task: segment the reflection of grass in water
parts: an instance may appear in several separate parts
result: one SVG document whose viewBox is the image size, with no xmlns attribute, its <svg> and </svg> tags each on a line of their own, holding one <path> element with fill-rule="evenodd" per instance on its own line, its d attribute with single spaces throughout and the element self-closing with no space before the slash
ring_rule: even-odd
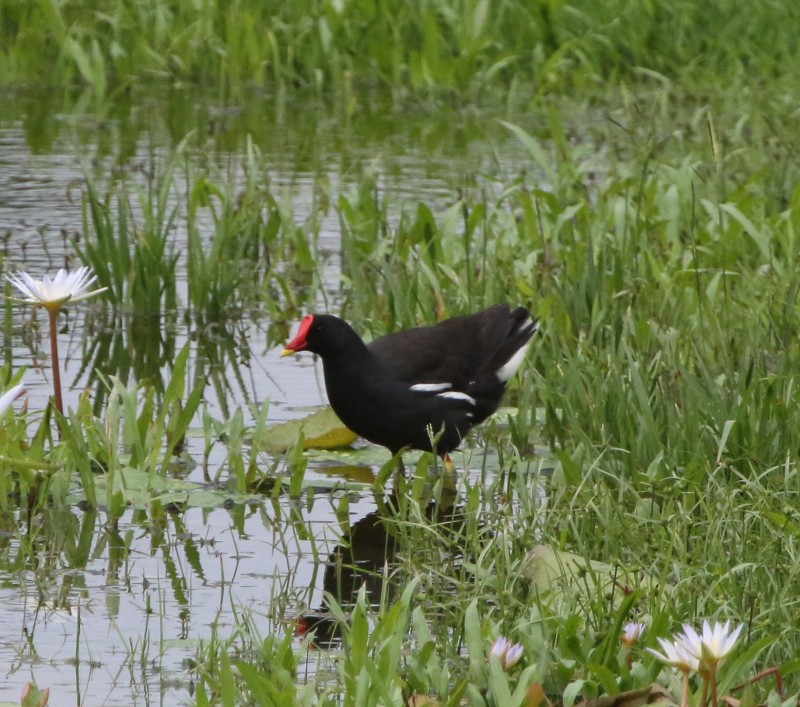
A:
<svg viewBox="0 0 800 707">
<path fill-rule="evenodd" d="M 82 258 L 96 268 L 100 280 L 114 292 L 112 312 L 98 312 L 88 325 L 92 335 L 86 339 L 82 366 L 76 379 L 88 371 L 90 383 L 97 381 L 98 372 L 146 384 L 162 392 L 174 361 L 181 313 L 197 346 L 195 378 L 210 380 L 227 415 L 227 399 L 234 389 L 248 400 L 250 387 L 244 367 L 251 357 L 247 335 L 246 313 L 256 311 L 282 323 L 286 309 L 294 313 L 299 298 L 319 276 L 314 255 L 318 222 L 315 216 L 299 227 L 287 207 L 271 196 L 256 150 L 248 152 L 241 191 L 223 190 L 205 176 L 186 174 L 191 186 L 186 204 L 179 197 L 172 164 L 149 176 L 146 190 L 119 183 L 101 203 L 97 189 L 90 183 L 84 207 L 85 234 L 76 247 Z M 178 263 L 186 270 L 186 302 L 178 295 Z M 99 415 L 105 403 L 105 391 L 99 386 L 94 408 Z M 186 248 L 182 253 L 178 247 L 176 233 L 186 233 Z M 268 332 L 269 338 L 286 336 L 284 328 Z M 130 191 L 136 196 L 137 209 L 131 206 Z"/>
<path fill-rule="evenodd" d="M 341 624 L 342 646 L 325 665 L 332 673 L 303 687 L 302 644 L 292 640 L 290 582 L 270 585 L 276 617 L 270 636 L 258 636 L 242 615 L 231 637 L 215 631 L 198 655 L 198 704 L 208 695 L 231 704 L 286 699 L 301 703 L 395 703 L 415 692 L 451 702 L 514 704 L 513 690 L 538 683 L 554 703 L 647 688 L 661 667 L 635 645 L 630 667 L 617 639 L 626 620 L 646 619 L 645 643 L 667 635 L 679 623 L 709 616 L 748 622 L 740 653 L 727 664 L 720 690 L 750 677 L 756 665 L 783 664 L 787 683 L 797 690 L 796 509 L 798 394 L 797 168 L 786 74 L 764 83 L 761 75 L 787 47 L 781 26 L 762 25 L 766 14 L 737 13 L 686 72 L 674 63 L 707 35 L 692 32 L 691 16 L 657 5 L 648 18 L 644 6 L 562 46 L 555 30 L 543 85 L 555 89 L 564 75 L 587 80 L 609 70 L 640 78 L 603 97 L 598 112 L 584 99 L 548 101 L 546 119 L 532 132 L 509 126 L 529 171 L 494 192 L 469 184 L 448 207 L 414 203 L 390 224 L 388 198 L 371 175 L 337 197 L 343 261 L 341 311 L 369 335 L 504 301 L 529 303 L 544 322 L 526 369 L 509 393 L 520 414 L 497 419 L 480 431 L 498 453 L 500 472 L 458 482 L 465 527 L 456 544 L 423 510 L 421 475 L 410 478 L 401 509 L 381 508 L 401 547 L 381 571 L 398 588 L 329 601 L 327 617 Z M 240 202 L 208 175 L 188 174 L 184 211 L 165 208 L 170 172 L 144 199 L 152 207 L 139 226 L 126 205 L 91 215 L 108 230 L 92 261 L 125 264 L 107 275 L 121 312 L 149 306 L 157 323 L 175 310 L 203 331 L 256 306 L 281 323 L 321 295 L 316 237 L 322 206 L 302 225 L 262 176 L 268 168 L 252 154 Z M 33 533 L 19 551 L 20 561 L 32 561 L 40 547 L 59 547 L 56 528 L 35 523 L 47 508 L 65 508 L 73 478 L 118 516 L 126 464 L 134 466 L 143 489 L 163 493 L 166 448 L 184 435 L 207 369 L 176 362 L 177 345 L 139 341 L 160 329 L 153 324 L 90 348 L 92 367 L 137 370 L 95 410 L 79 404 L 61 441 L 51 438 L 49 420 L 15 415 L 0 431 L 0 502 L 12 532 Z M 224 422 L 206 424 L 206 447 L 225 444 L 226 471 L 235 489 L 246 489 L 262 467 L 285 478 L 261 509 L 278 542 L 316 537 L 304 510 L 315 501 L 302 476 L 309 458 L 295 445 L 287 461 L 252 462 L 242 417 L 234 410 Z M 187 228 L 193 276 L 184 303 L 171 291 L 169 242 L 159 239 L 176 220 Z M 500 671 L 485 655 L 499 634 L 524 645 L 525 658 L 511 673 Z M 538 544 L 555 565 L 577 557 L 595 561 L 537 584 L 529 550 Z M 172 497 L 136 509 L 156 534 Z M 543 479 L 535 452 L 544 439 L 559 461 L 551 476 Z M 270 517 L 275 498 L 286 486 L 294 499 L 292 517 Z M 653 64 L 635 61 L 677 37 L 687 37 Z M 237 349 L 223 336 L 208 361 L 229 362 Z M 658 23 L 658 33 L 625 32 L 626 23 L 644 19 Z M 570 4 L 553 9 L 567 23 L 589 21 Z M 711 89 L 691 92 L 712 66 L 720 69 Z M 697 17 L 728 17 L 720 3 L 706 3 Z M 343 538 L 351 521 L 346 501 L 336 501 Z M 460 61 L 438 59 L 434 83 Z M 747 77 L 728 91 L 722 75 Z M 593 3 L 594 12 L 613 13 L 613 5 Z M 754 62 L 727 60 L 735 50 Z M 752 52 L 760 29 L 764 53 Z M 91 474 L 106 468 L 103 488 Z M 145 378 L 158 361 L 157 381 Z M 669 34 L 675 22 L 689 33 Z"/>
</svg>

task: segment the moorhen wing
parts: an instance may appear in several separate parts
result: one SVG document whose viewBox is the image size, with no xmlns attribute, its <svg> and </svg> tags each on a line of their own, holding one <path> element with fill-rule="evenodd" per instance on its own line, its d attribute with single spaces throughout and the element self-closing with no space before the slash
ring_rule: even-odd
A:
<svg viewBox="0 0 800 707">
<path fill-rule="evenodd" d="M 459 445 L 469 429 L 483 421 L 497 409 L 508 382 L 519 368 L 538 324 L 527 309 L 520 306 L 512 310 L 506 305 L 495 305 L 483 311 L 446 320 L 433 326 L 415 328 L 388 334 L 366 345 L 348 323 L 332 315 L 305 315 L 295 337 L 287 344 L 281 356 L 303 351 L 315 352 L 322 358 L 327 395 L 332 408 L 347 427 L 370 442 L 387 447 L 394 456 L 404 448 L 432 451 L 444 458 Z"/>
</svg>

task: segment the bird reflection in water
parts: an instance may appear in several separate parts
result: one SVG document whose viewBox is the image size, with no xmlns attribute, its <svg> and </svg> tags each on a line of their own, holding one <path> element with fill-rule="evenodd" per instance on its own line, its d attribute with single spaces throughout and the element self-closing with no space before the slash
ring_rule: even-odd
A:
<svg viewBox="0 0 800 707">
<path fill-rule="evenodd" d="M 323 587 L 326 596 L 331 595 L 346 614 L 355 606 L 360 591 L 363 586 L 367 602 L 374 607 L 379 606 L 384 595 L 391 598 L 398 589 L 402 590 L 402 582 L 393 580 L 394 570 L 406 559 L 405 552 L 413 552 L 417 557 L 418 549 L 412 539 L 398 529 L 404 514 L 398 506 L 398 495 L 392 494 L 379 503 L 379 510 L 370 513 L 351 525 L 341 544 L 336 546 L 325 565 Z M 460 559 L 463 545 L 461 540 L 464 523 L 463 508 L 450 502 L 430 502 L 425 509 L 425 515 L 436 528 L 436 535 L 448 540 L 446 549 L 455 563 Z M 302 636 L 312 634 L 312 644 L 321 649 L 336 647 L 341 639 L 342 627 L 325 600 L 318 610 L 304 613 L 297 619 L 297 631 Z M 441 548 L 432 548 L 432 552 L 441 553 Z"/>
</svg>

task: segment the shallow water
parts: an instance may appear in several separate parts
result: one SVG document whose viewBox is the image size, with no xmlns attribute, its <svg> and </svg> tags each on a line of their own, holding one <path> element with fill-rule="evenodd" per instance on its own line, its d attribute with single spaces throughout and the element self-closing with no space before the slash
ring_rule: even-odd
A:
<svg viewBox="0 0 800 707">
<path fill-rule="evenodd" d="M 289 628 L 303 611 L 321 606 L 324 563 L 341 537 L 335 511 L 339 492 L 320 492 L 300 503 L 285 498 L 210 510 L 191 509 L 156 522 L 139 512 L 127 511 L 115 533 L 106 529 L 104 516 L 72 508 L 70 518 L 42 519 L 41 533 L 52 540 L 57 523 L 64 541 L 33 566 L 17 563 L 17 540 L 9 533 L 0 560 L 0 667 L 0 700 L 16 701 L 26 681 L 51 689 L 50 705 L 174 705 L 189 700 L 189 661 L 214 624 L 223 637 L 235 626 L 237 613 L 246 610 L 262 633 Z M 189 132 L 205 133 L 206 159 L 223 166 L 238 161 L 248 131 L 271 164 L 271 184 L 290 188 L 296 216 L 301 218 L 316 183 L 324 178 L 335 195 L 368 163 L 393 203 L 424 201 L 434 210 L 454 198 L 454 190 L 468 184 L 491 190 L 494 178 L 526 168 L 516 145 L 492 115 L 374 113 L 345 121 L 319 114 L 317 104 L 297 104 L 279 109 L 266 98 L 244 107 L 211 106 L 199 96 L 184 96 L 183 122 L 174 117 L 176 97 L 153 98 L 148 106 L 126 106 L 96 122 L 77 112 L 80 104 L 49 115 L 35 96 L 7 96 L 0 119 L 0 223 L 5 271 L 25 270 L 36 276 L 77 261 L 69 256 L 66 235 L 81 231 L 81 192 L 86 168 L 96 175 L 123 171 L 134 176 L 148 164 L 165 160 L 176 142 Z M 245 391 L 232 385 L 225 401 L 215 400 L 212 386 L 205 404 L 214 418 L 249 402 L 269 402 L 269 420 L 277 421 L 299 416 L 325 402 L 320 366 L 309 356 L 279 360 L 279 347 L 267 337 L 268 323 L 259 316 L 237 323 L 249 345 Z M 44 316 L 15 303 L 12 341 L 2 343 L 15 367 L 27 366 L 28 408 L 32 414 L 44 407 L 51 392 Z M 74 406 L 87 378 L 81 367 L 87 325 L 98 302 L 88 302 L 70 309 L 67 330 L 60 335 L 66 408 Z M 324 279 L 334 300 L 338 295 L 338 220 L 333 209 L 323 223 L 319 242 L 329 252 Z M 376 509 L 370 493 L 350 495 L 350 521 L 354 523 Z M 200 462 L 203 440 L 189 436 L 187 455 Z M 310 462 L 308 478 L 328 479 L 323 462 Z M 218 446 L 208 462 L 212 477 L 225 458 Z M 204 482 L 201 464 L 189 473 L 189 479 Z M 188 339 L 189 329 L 176 331 L 177 348 Z M 313 673 L 316 658 L 311 657 L 307 669 Z"/>
</svg>

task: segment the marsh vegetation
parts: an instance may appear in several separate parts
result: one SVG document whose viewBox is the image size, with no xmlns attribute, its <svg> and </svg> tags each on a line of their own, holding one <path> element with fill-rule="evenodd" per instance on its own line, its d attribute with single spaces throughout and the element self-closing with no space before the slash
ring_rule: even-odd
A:
<svg viewBox="0 0 800 707">
<path fill-rule="evenodd" d="M 728 0 L 702 2 L 411 2 L 24 2 L 0 0 L 0 272 L 34 274 L 89 265 L 107 292 L 59 311 L 64 413 L 52 406 L 47 321 L 4 280 L 0 393 L 24 377 L 29 391 L 0 420 L 0 654 L 6 668 L 0 699 L 15 705 L 26 682 L 50 689 L 50 704 L 571 705 L 609 694 L 680 701 L 682 678 L 645 649 L 704 618 L 744 626 L 715 686 L 751 704 L 796 704 L 798 677 L 798 516 L 800 168 L 796 126 L 799 5 L 777 0 L 747 8 Z M 406 455 L 407 477 L 396 479 L 386 451 L 352 441 L 325 416 L 301 433 L 298 422 L 324 405 L 319 372 L 311 360 L 278 361 L 278 352 L 304 311 L 330 311 L 352 322 L 366 338 L 497 303 L 526 304 L 543 327 L 501 410 L 454 454 L 456 478 L 441 473 L 430 456 Z M 523 648 L 518 664 L 490 652 L 500 636 Z M 692 705 L 713 700 L 703 681 L 691 676 Z M 619 641 L 628 621 L 647 625 L 635 642 Z"/>
</svg>

